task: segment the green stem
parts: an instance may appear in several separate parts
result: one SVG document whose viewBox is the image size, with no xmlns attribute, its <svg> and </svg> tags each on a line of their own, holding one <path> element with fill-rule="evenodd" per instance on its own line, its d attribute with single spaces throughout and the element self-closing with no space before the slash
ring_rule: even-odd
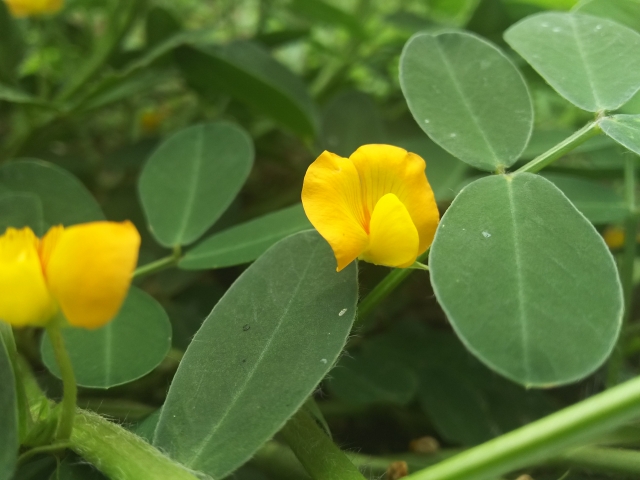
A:
<svg viewBox="0 0 640 480">
<path fill-rule="evenodd" d="M 632 450 L 628 450 L 612 448 L 590 447 L 584 447 L 564 453 L 557 458 L 557 463 L 570 467 L 612 474 L 620 474 L 633 475 L 636 479 L 640 474 L 640 452 Z"/>
<path fill-rule="evenodd" d="M 59 95 L 57 99 L 59 102 L 63 102 L 71 98 L 99 73 L 102 68 L 109 60 L 128 30 L 140 10 L 143 0 L 119 0 L 114 7 L 108 19 L 109 29 L 98 45 L 94 52 L 92 57 L 88 59 L 74 76 L 71 77 L 69 82 Z"/>
<path fill-rule="evenodd" d="M 56 432 L 56 439 L 60 441 L 64 441 L 70 438 L 74 425 L 74 421 L 77 405 L 77 386 L 70 358 L 66 349 L 60 327 L 53 322 L 46 330 L 51 342 L 56 360 L 60 371 L 63 384 L 63 398 L 61 404 L 61 411 L 58 426 Z"/>
<path fill-rule="evenodd" d="M 393 291 L 417 268 L 411 268 L 394 269 L 358 304 L 358 314 L 353 326 L 354 329 L 362 327 L 370 313 Z M 428 251 L 416 259 L 416 264 L 423 265 L 419 263 L 428 257 Z M 428 266 L 424 265 L 425 268 L 418 268 L 422 270 L 428 270 Z"/>
<path fill-rule="evenodd" d="M 486 480 L 520 468 L 557 457 L 562 450 L 576 446 L 592 440 L 595 435 L 604 433 L 640 416 L 640 376 L 516 430 L 473 448 L 431 467 L 410 475 L 406 480 Z"/>
<path fill-rule="evenodd" d="M 181 255 L 181 250 L 180 245 L 174 248 L 172 255 L 165 257 L 138 268 L 134 272 L 132 277 L 136 278 L 142 277 L 151 274 L 176 266 L 180 259 Z"/>
<path fill-rule="evenodd" d="M 136 435 L 96 414 L 78 409 L 74 430 L 70 440 L 71 444 L 71 449 L 94 465 L 103 473 L 112 480 L 197 480 L 197 477 L 164 455 L 158 450 Z"/>
<path fill-rule="evenodd" d="M 588 124 L 563 141 L 558 144 L 546 152 L 540 155 L 523 166 L 516 171 L 517 173 L 526 172 L 536 173 L 578 146 L 590 138 L 601 133 L 601 129 L 597 120 Z"/>
<path fill-rule="evenodd" d="M 296 456 L 314 480 L 365 480 L 365 478 L 342 451 L 336 446 L 325 432 L 305 409 L 300 409 L 280 432 Z"/>
</svg>

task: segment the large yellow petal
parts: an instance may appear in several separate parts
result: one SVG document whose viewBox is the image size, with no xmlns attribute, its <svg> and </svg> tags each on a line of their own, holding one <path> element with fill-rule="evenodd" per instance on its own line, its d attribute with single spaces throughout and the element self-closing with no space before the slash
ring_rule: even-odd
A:
<svg viewBox="0 0 640 480">
<path fill-rule="evenodd" d="M 341 270 L 358 257 L 367 246 L 368 238 L 365 228 L 366 223 L 363 209 L 360 182 L 357 171 L 351 161 L 329 152 L 325 151 L 310 165 L 305 175 L 302 192 L 302 203 L 306 214 L 312 224 L 331 246 L 337 261 L 337 271 Z"/>
<path fill-rule="evenodd" d="M 46 324 L 56 312 L 56 305 L 47 288 L 44 277 L 38 253 L 38 240 L 32 231 L 28 228 L 17 230 L 10 227 L 0 238 L 0 319 L 18 327 L 30 325 L 35 326 L 41 326 Z"/>
<path fill-rule="evenodd" d="M 361 258 L 371 263 L 392 267 L 407 267 L 414 263 L 418 255 L 419 243 L 419 234 L 406 208 L 396 195 L 390 193 L 383 196 L 374 207 L 370 223 L 370 241 L 368 249 L 362 254 Z"/>
<path fill-rule="evenodd" d="M 47 282 L 52 293 L 69 323 L 74 326 L 92 329 L 101 327 L 110 321 L 118 312 L 126 296 L 137 261 L 140 237 L 135 227 L 129 222 L 118 223 L 112 222 L 94 222 L 74 226 L 64 229 L 54 228 L 44 237 L 41 249 Z"/>
<path fill-rule="evenodd" d="M 392 192 L 406 208 L 419 234 L 419 254 L 423 253 L 431 245 L 439 219 L 439 213 L 433 192 L 428 182 L 425 172 L 425 161 L 419 156 L 398 147 L 387 145 L 372 144 L 360 147 L 350 157 L 358 172 L 361 181 L 365 216 L 371 212 L 383 196 Z"/>
</svg>

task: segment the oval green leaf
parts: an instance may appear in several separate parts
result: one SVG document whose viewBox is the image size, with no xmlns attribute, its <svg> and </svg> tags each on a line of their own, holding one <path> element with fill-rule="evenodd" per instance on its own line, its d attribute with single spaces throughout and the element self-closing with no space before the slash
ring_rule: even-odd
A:
<svg viewBox="0 0 640 480">
<path fill-rule="evenodd" d="M 263 255 L 239 277 L 212 311 L 188 348 L 171 385 L 154 438 L 154 444 L 188 468 L 205 473 L 215 478 L 222 478 L 249 459 L 262 444 L 272 437 L 303 404 L 334 364 L 344 346 L 356 312 L 357 292 L 357 269 L 355 263 L 337 274 L 333 254 L 328 244 L 315 232 L 302 232 L 282 240 Z"/>
<path fill-rule="evenodd" d="M 515 50 L 560 94 L 575 105 L 587 111 L 614 110 L 626 103 L 640 88 L 640 33 L 610 20 L 576 13 L 547 12 L 528 17 L 511 27 L 504 35 L 505 40 Z"/>
<path fill-rule="evenodd" d="M 468 33 L 450 32 L 433 35 L 421 33 L 411 38 L 404 47 L 400 62 L 400 81 L 403 93 L 416 122 L 436 143 L 456 157 L 479 169 L 491 171 L 512 165 L 524 150 L 531 134 L 533 122 L 533 109 L 527 87 L 521 75 L 509 59 L 498 49 L 487 41 Z"/>
<path fill-rule="evenodd" d="M 154 298 L 132 286 L 119 314 L 108 325 L 96 330 L 88 330 L 76 328 L 68 328 L 63 331 L 64 341 L 70 356 L 78 384 L 84 387 L 105 389 L 133 381 L 147 374 L 163 361 L 171 346 L 171 326 L 167 315 L 161 305 Z M 56 376 L 61 377 L 50 342 L 45 335 L 41 348 L 43 361 L 49 370 Z"/>
<path fill-rule="evenodd" d="M 623 146 L 640 156 L 640 115 L 631 115 L 619 114 L 601 119 L 600 126 L 605 134 Z"/>
<path fill-rule="evenodd" d="M 139 191 L 142 204 L 151 231 L 158 242 L 167 247 L 190 244 L 206 232 L 224 212 L 234 199 L 243 185 L 253 165 L 254 151 L 252 141 L 245 131 L 231 123 L 220 122 L 190 127 L 175 134 L 162 144 L 145 163 L 139 182 Z"/>
<path fill-rule="evenodd" d="M 359 147 L 366 144 L 385 143 L 386 139 L 386 134 L 382 118 L 372 98 L 368 95 L 355 91 L 346 91 L 338 94 L 329 101 L 324 110 L 322 117 L 320 141 L 322 148 L 347 158 Z"/>
<path fill-rule="evenodd" d="M 587 220 L 552 183 L 537 175 L 523 173 L 485 177 L 465 187 L 444 215 L 436 234 L 430 255 L 431 278 L 435 294 L 456 332 L 468 349 L 493 370 L 525 386 L 547 387 L 577 381 L 594 371 L 609 355 L 619 334 L 623 307 L 622 293 L 615 263 L 602 238 Z"/>
<path fill-rule="evenodd" d="M 289 235 L 312 228 L 300 203 L 295 205 L 241 224 L 215 234 L 202 242 L 186 254 L 179 263 L 179 267 L 184 269 L 195 270 L 227 267 L 252 262 L 276 243 Z"/>
<path fill-rule="evenodd" d="M 19 446 L 18 421 L 17 399 L 14 374 L 12 364 L 7 349 L 0 335 L 0 385 L 3 385 L 0 389 L 0 446 L 0 478 L 11 478 L 15 468 L 16 464 Z"/>
<path fill-rule="evenodd" d="M 418 379 L 415 374 L 393 359 L 365 351 L 361 354 L 343 358 L 337 366 L 331 372 L 330 378 L 327 383 L 329 390 L 338 398 L 353 405 L 390 404 L 405 405 L 412 400 L 417 391 L 418 385 Z"/>
<path fill-rule="evenodd" d="M 191 86 L 205 96 L 214 96 L 222 92 L 226 93 L 284 125 L 293 132 L 306 137 L 313 137 L 317 129 L 317 120 L 314 104 L 302 80 L 273 58 L 268 51 L 256 44 L 245 41 L 238 41 L 221 47 L 205 47 L 183 46 L 176 51 L 175 57 L 184 75 Z"/>
<path fill-rule="evenodd" d="M 574 176 L 557 173 L 545 173 L 543 176 L 561 190 L 581 213 L 594 224 L 604 224 L 622 222 L 628 215 L 628 208 L 622 196 L 617 193 L 613 188 L 598 182 Z"/>
<path fill-rule="evenodd" d="M 0 194 L 0 232 L 4 232 L 9 227 L 20 228 L 25 227 L 29 227 L 35 232 L 39 233 L 44 231 L 43 205 L 37 196 L 31 193 L 11 193 L 4 195 Z"/>
<path fill-rule="evenodd" d="M 20 160 L 7 163 L 0 168 L 0 195 L 11 193 L 31 194 L 36 196 L 41 203 L 45 229 L 53 225 L 61 224 L 65 226 L 104 219 L 104 215 L 95 199 L 82 183 L 74 176 L 65 170 L 51 163 L 35 160 Z M 35 232 L 41 234 L 45 232 Z"/>
<path fill-rule="evenodd" d="M 572 10 L 576 12 L 610 19 L 640 32 L 640 1 L 636 0 L 583 0 Z"/>
</svg>

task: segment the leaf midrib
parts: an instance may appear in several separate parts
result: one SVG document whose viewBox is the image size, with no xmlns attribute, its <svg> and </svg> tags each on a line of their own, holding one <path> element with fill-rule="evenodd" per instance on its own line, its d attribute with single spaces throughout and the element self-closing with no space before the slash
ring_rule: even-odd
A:
<svg viewBox="0 0 640 480">
<path fill-rule="evenodd" d="M 216 424 L 214 428 L 204 439 L 189 460 L 183 463 L 193 468 L 200 457 L 204 452 L 205 448 L 220 428 L 235 406 L 237 401 L 246 390 L 251 380 L 255 374 L 262 360 L 271 346 L 279 331 L 282 326 L 289 309 L 301 286 L 317 251 L 319 245 L 318 242 L 311 252 L 307 260 L 307 264 L 301 274 L 298 283 L 293 291 L 281 316 L 276 326 L 254 365 L 249 372 L 241 386 L 236 392 L 228 406 Z"/>
</svg>

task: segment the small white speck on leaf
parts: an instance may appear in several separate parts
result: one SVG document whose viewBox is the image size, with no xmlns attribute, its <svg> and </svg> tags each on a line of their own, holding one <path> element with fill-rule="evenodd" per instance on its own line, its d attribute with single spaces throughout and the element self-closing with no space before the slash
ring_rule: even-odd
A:
<svg viewBox="0 0 640 480">
<path fill-rule="evenodd" d="M 344 315 L 347 311 L 346 307 L 345 309 L 342 309 L 339 313 L 339 315 L 340 317 Z"/>
<path fill-rule="evenodd" d="M 430 120 L 428 119 L 424 119 L 424 123 L 427 124 L 431 123 L 430 122 Z"/>
<path fill-rule="evenodd" d="M 455 138 L 457 135 L 456 133 L 452 133 L 448 136 L 451 138 Z"/>
<path fill-rule="evenodd" d="M 600 30 L 602 29 L 602 25 L 596 25 L 595 30 Z"/>
<path fill-rule="evenodd" d="M 555 33 L 558 33 L 562 30 L 558 27 L 555 27 L 551 30 Z"/>
<path fill-rule="evenodd" d="M 491 234 L 489 232 L 483 231 L 482 234 L 485 238 L 487 238 L 491 237 Z"/>
<path fill-rule="evenodd" d="M 327 360 L 328 359 L 324 358 L 322 359 L 321 360 L 321 361 L 323 364 L 327 364 Z"/>
</svg>

